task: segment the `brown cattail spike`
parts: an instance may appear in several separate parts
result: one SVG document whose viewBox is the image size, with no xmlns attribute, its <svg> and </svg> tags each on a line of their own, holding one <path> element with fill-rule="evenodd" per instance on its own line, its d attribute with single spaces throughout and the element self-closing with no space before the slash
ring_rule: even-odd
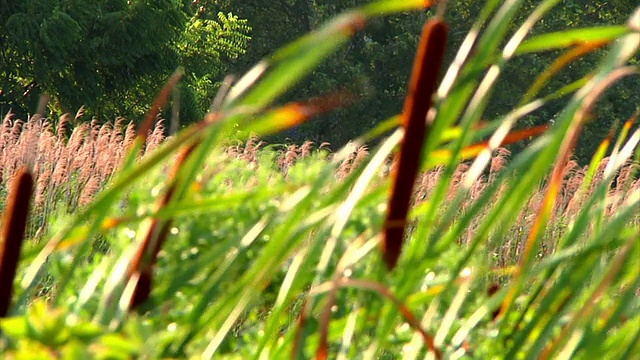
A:
<svg viewBox="0 0 640 360">
<path fill-rule="evenodd" d="M 397 169 L 394 174 L 393 192 L 389 203 L 382 248 L 383 258 L 389 270 L 393 269 L 397 263 L 403 241 L 407 216 L 415 180 L 419 171 L 421 151 L 428 131 L 426 116 L 432 102 L 432 97 L 443 60 L 447 39 L 448 28 L 444 20 L 437 18 L 431 20 L 424 26 L 421 39 L 415 60 L 410 84 L 403 111 L 403 123 L 405 130 L 404 138 L 402 142 Z"/>
<path fill-rule="evenodd" d="M 27 221 L 31 198 L 34 186 L 34 180 L 32 175 L 27 168 L 22 168 L 16 175 L 7 201 L 2 221 L 2 229 L 0 241 L 0 318 L 5 317 L 8 313 L 11 303 L 13 288 L 13 284 L 20 256 L 21 248 L 26 232 Z"/>
<path fill-rule="evenodd" d="M 153 283 L 153 267 L 156 263 L 161 248 L 168 235 L 172 223 L 172 219 L 162 221 L 154 218 L 144 239 L 133 258 L 129 268 L 127 278 L 129 282 L 133 279 L 135 274 L 139 275 L 138 281 L 135 287 L 130 303 L 130 308 L 134 309 L 138 308 L 149 299 Z M 182 151 L 175 164 L 175 166 L 169 175 L 170 183 L 166 192 L 157 205 L 158 211 L 167 206 L 174 197 L 176 186 L 176 181 L 179 172 L 186 161 L 198 145 L 198 142 L 189 146 Z"/>
</svg>

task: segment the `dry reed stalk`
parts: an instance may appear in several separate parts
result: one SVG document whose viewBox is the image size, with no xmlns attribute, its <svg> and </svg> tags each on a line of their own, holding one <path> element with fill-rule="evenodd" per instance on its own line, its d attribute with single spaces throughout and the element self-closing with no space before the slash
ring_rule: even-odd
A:
<svg viewBox="0 0 640 360">
<path fill-rule="evenodd" d="M 9 194 L 2 221 L 2 226 L 0 252 L 0 318 L 5 317 L 8 313 L 11 304 L 11 300 L 13 292 L 13 284 L 20 256 L 22 244 L 26 234 L 27 222 L 34 182 L 33 176 L 27 168 L 22 168 L 17 174 L 13 185 Z"/>
</svg>

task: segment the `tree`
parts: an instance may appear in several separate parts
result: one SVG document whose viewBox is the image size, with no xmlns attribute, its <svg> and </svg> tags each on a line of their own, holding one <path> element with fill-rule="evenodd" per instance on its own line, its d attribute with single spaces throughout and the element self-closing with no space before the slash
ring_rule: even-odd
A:
<svg viewBox="0 0 640 360">
<path fill-rule="evenodd" d="M 183 90 L 185 103 L 182 112 L 189 122 L 205 112 L 203 97 L 210 97 L 212 93 L 212 82 L 226 72 L 225 62 L 243 53 L 248 43 L 250 27 L 243 21 L 230 14 L 207 19 L 204 9 L 189 1 L 165 0 L 150 2 L 138 0 L 66 1 L 27 0 L 20 2 L 10 2 L 3 0 L 0 13 L 0 56 L 3 60 L 0 69 L 2 89 L 0 96 L 0 110 L 6 113 L 11 107 L 13 112 L 23 115 L 33 111 L 39 94 L 46 93 L 52 96 L 52 109 L 67 112 L 86 104 L 89 113 L 109 118 L 119 115 L 138 118 L 144 113 L 168 75 L 179 66 L 185 66 L 186 78 Z"/>
</svg>

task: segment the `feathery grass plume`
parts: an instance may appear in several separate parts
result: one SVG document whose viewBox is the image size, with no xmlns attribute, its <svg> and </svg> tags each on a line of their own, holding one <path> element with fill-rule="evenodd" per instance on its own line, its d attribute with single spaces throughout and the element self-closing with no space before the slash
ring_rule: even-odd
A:
<svg viewBox="0 0 640 360">
<path fill-rule="evenodd" d="M 94 144 L 94 152 L 95 156 L 94 163 L 94 170 L 98 173 L 101 182 L 107 181 L 113 173 L 117 165 L 116 160 L 118 152 L 118 143 L 113 142 L 112 139 L 114 130 L 111 123 L 107 122 L 101 126 L 97 141 Z"/>
<path fill-rule="evenodd" d="M 17 119 L 13 121 L 12 126 L 10 132 L 10 142 L 15 143 L 19 142 L 21 133 L 22 132 L 22 128 L 25 122 L 23 120 Z"/>
<path fill-rule="evenodd" d="M 133 122 L 129 122 L 126 128 L 123 141 L 123 148 L 127 150 L 129 150 L 133 144 L 135 140 L 136 136 L 136 130 L 135 125 Z"/>
<path fill-rule="evenodd" d="M 43 129 L 43 118 L 39 115 L 36 114 L 25 122 L 22 127 L 20 137 L 17 146 L 21 154 L 19 155 L 21 163 L 32 169 L 35 163 L 35 159 L 38 152 L 38 140 Z"/>
<path fill-rule="evenodd" d="M 287 174 L 290 167 L 293 166 L 296 161 L 299 157 L 299 147 L 295 144 L 289 144 L 283 152 L 281 157 L 279 161 L 280 168 L 283 174 Z"/>
<path fill-rule="evenodd" d="M 35 201 L 34 205 L 38 208 L 42 207 L 45 203 L 46 197 L 46 190 L 50 183 L 52 173 L 51 170 L 44 170 L 37 178 L 36 188 L 35 195 Z"/>
<path fill-rule="evenodd" d="M 300 150 L 300 156 L 304 158 L 304 157 L 309 157 L 312 151 L 314 142 L 312 141 L 307 140 L 301 145 Z"/>
<path fill-rule="evenodd" d="M 38 144 L 37 149 L 37 153 L 36 166 L 40 166 L 41 168 L 46 165 L 50 165 L 51 161 L 46 161 L 51 158 L 55 159 L 58 145 L 58 138 L 55 133 L 54 133 L 50 122 L 46 122 L 43 130 L 40 135 Z M 37 177 L 39 176 L 39 172 L 34 170 L 34 176 Z"/>
<path fill-rule="evenodd" d="M 566 193 L 571 194 L 564 212 L 563 217 L 567 218 L 570 217 L 579 211 L 582 205 L 582 197 L 580 193 L 580 190 L 585 180 L 588 167 L 584 166 L 577 171 L 575 173 L 567 183 L 568 189 Z"/>
<path fill-rule="evenodd" d="M 369 154 L 369 150 L 367 146 L 366 145 L 362 145 L 356 149 L 355 154 L 353 160 L 352 167 L 355 168 L 359 167 L 364 161 L 365 159 Z"/>
<path fill-rule="evenodd" d="M 498 317 L 503 318 L 511 309 L 514 304 L 516 294 L 521 291 L 524 285 L 524 273 L 531 267 L 534 249 L 539 243 L 540 234 L 554 209 L 560 188 L 563 182 L 563 174 L 564 164 L 568 161 L 575 147 L 577 140 L 586 121 L 592 117 L 592 110 L 598 98 L 614 83 L 624 77 L 637 73 L 637 69 L 630 66 L 615 69 L 598 81 L 594 82 L 588 93 L 584 95 L 584 98 L 574 115 L 560 143 L 559 150 L 548 184 L 548 188 L 544 193 L 544 197 L 528 236 L 514 276 L 510 290 L 504 302 Z M 637 48 L 640 38 L 633 41 L 633 47 Z"/>
<path fill-rule="evenodd" d="M 57 126 L 56 133 L 57 138 L 63 141 L 65 140 L 67 135 L 68 129 L 69 131 L 68 126 L 70 125 L 70 121 L 71 115 L 67 113 L 64 113 L 60 118 Z"/>
<path fill-rule="evenodd" d="M 83 117 L 86 109 L 84 105 L 80 107 L 76 113 L 73 120 L 73 125 L 75 125 L 79 124 L 81 117 Z"/>
<path fill-rule="evenodd" d="M 457 165 L 455 169 L 451 178 L 447 194 L 447 201 L 452 201 L 456 195 L 464 179 L 470 168 L 470 164 L 464 162 Z"/>
<path fill-rule="evenodd" d="M 89 203 L 93 200 L 93 196 L 100 190 L 101 179 L 100 174 L 94 174 L 87 180 L 82 189 L 79 196 L 79 205 L 85 205 Z"/>
<path fill-rule="evenodd" d="M 352 150 L 341 162 L 337 169 L 336 174 L 337 178 L 341 180 L 346 178 L 351 172 L 353 168 L 353 161 L 355 158 L 356 153 Z"/>
<path fill-rule="evenodd" d="M 11 112 L 7 112 L 4 117 L 2 122 L 2 126 L 0 129 L 0 150 L 4 149 L 8 144 L 10 140 L 9 137 L 10 137 L 13 124 L 12 121 L 13 115 Z"/>
<path fill-rule="evenodd" d="M 126 130 L 125 123 L 125 119 L 119 116 L 115 121 L 109 142 L 112 155 L 113 163 L 116 164 L 116 168 L 120 165 L 123 160 L 125 153 L 126 155 L 127 148 L 124 143 L 125 132 Z"/>
<path fill-rule="evenodd" d="M 431 106 L 432 97 L 444 56 L 447 38 L 448 29 L 444 19 L 436 18 L 430 20 L 425 24 L 415 60 L 412 74 L 403 112 L 403 124 L 405 132 L 402 140 L 397 169 L 394 174 L 392 194 L 388 206 L 387 218 L 384 227 L 384 234 L 381 244 L 383 258 L 388 270 L 392 270 L 397 263 L 404 239 L 407 217 L 415 181 L 419 168 L 423 144 L 428 132 L 427 113 Z"/>
<path fill-rule="evenodd" d="M 500 147 L 496 152 L 491 161 L 489 173 L 490 173 L 490 180 L 494 180 L 496 176 L 505 166 L 507 162 L 509 157 L 511 156 L 511 152 L 506 148 Z"/>
<path fill-rule="evenodd" d="M 416 184 L 415 195 L 416 205 L 426 200 L 430 195 L 435 188 L 442 174 L 443 170 L 443 166 L 438 166 L 431 170 L 423 172 L 420 176 Z"/>
<path fill-rule="evenodd" d="M 164 124 L 165 120 L 159 116 L 156 122 L 153 129 L 150 133 L 149 138 L 148 136 L 145 149 L 145 153 L 149 153 L 159 147 L 161 143 L 165 140 L 165 132 L 166 128 Z"/>
<path fill-rule="evenodd" d="M 27 223 L 34 183 L 32 175 L 28 169 L 23 166 L 18 172 L 15 178 L 8 197 L 2 220 L 2 228 L 0 242 L 0 318 L 5 317 L 8 313 L 12 299 L 14 278 L 15 278 L 21 251 L 22 243 L 25 237 L 27 227 Z"/>
<path fill-rule="evenodd" d="M 72 165 L 76 162 L 76 160 L 83 156 L 82 152 L 76 154 L 77 157 L 70 159 L 70 153 L 66 152 L 63 152 L 60 158 L 56 159 L 57 160 L 54 164 L 52 179 L 54 187 L 62 186 L 68 183 L 69 173 L 70 167 L 73 171 Z"/>
<path fill-rule="evenodd" d="M 93 117 L 91 121 L 89 126 L 91 130 L 90 132 L 91 134 L 89 141 L 97 141 L 100 132 L 101 126 L 99 122 L 97 117 Z"/>
</svg>

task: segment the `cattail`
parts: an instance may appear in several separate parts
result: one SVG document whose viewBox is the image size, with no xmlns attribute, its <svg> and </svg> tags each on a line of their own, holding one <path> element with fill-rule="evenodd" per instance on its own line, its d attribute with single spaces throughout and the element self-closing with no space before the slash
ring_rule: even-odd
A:
<svg viewBox="0 0 640 360">
<path fill-rule="evenodd" d="M 487 289 L 487 294 L 489 297 L 493 297 L 500 289 L 500 285 L 497 283 L 491 283 Z M 492 320 L 496 320 L 499 314 L 501 309 L 497 308 L 498 309 L 493 310 L 491 316 Z"/>
<path fill-rule="evenodd" d="M 22 168 L 18 173 L 12 186 L 8 198 L 3 218 L 1 237 L 0 254 L 0 317 L 5 317 L 8 313 L 11 302 L 13 290 L 13 284 L 20 256 L 21 248 L 26 232 L 27 222 L 30 202 L 34 184 L 33 177 L 27 168 Z"/>
<path fill-rule="evenodd" d="M 448 28 L 444 20 L 437 18 L 429 21 L 424 27 L 421 40 L 414 64 L 408 95 L 406 99 L 403 114 L 403 123 L 405 131 L 401 146 L 398 168 L 394 175 L 393 192 L 389 203 L 382 244 L 382 252 L 384 261 L 390 271 L 394 268 L 399 258 L 402 244 L 404 240 L 406 222 L 414 185 L 420 166 L 422 147 L 428 131 L 426 120 L 428 110 L 431 106 L 433 93 L 436 87 L 436 83 L 444 56 L 447 39 Z"/>
<path fill-rule="evenodd" d="M 129 268 L 127 277 L 129 282 L 137 276 L 138 279 L 129 304 L 131 309 L 136 309 L 148 299 L 152 290 L 153 274 L 153 267 L 157 261 L 158 255 L 164 242 L 168 236 L 170 227 L 172 223 L 172 219 L 164 221 L 154 218 L 151 223 L 146 235 L 133 258 Z M 174 165 L 169 174 L 170 184 L 166 192 L 159 200 L 156 207 L 158 211 L 167 206 L 174 196 L 176 187 L 176 180 L 179 173 L 186 161 L 196 148 L 198 144 L 192 144 L 181 151 L 176 160 Z"/>
</svg>

